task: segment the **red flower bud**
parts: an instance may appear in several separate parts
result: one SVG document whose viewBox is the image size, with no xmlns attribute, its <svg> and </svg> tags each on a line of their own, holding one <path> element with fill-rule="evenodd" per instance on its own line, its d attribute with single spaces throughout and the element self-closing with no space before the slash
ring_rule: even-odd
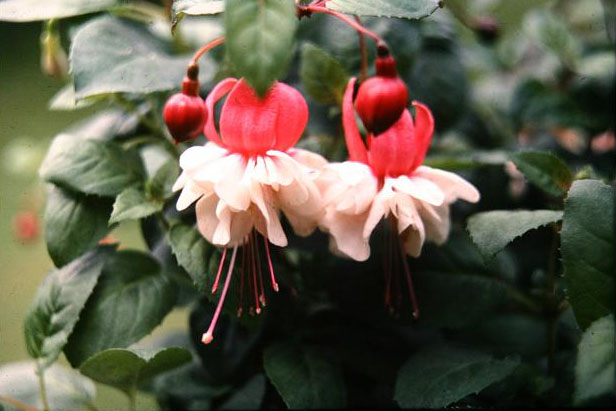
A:
<svg viewBox="0 0 616 411">
<path fill-rule="evenodd" d="M 356 110 L 360 117 L 366 129 L 376 135 L 382 133 L 393 125 L 400 117 L 407 106 L 408 100 L 408 91 L 406 86 L 402 80 L 397 76 L 395 65 L 395 61 L 386 48 L 379 47 L 379 55 L 375 61 L 376 71 L 376 76 L 368 79 L 360 85 L 355 102 Z"/>
<path fill-rule="evenodd" d="M 40 230 L 40 226 L 38 217 L 33 211 L 23 211 L 16 214 L 13 219 L 12 226 L 14 235 L 17 240 L 24 242 L 32 242 L 38 237 Z"/>
<path fill-rule="evenodd" d="M 196 138 L 203 130 L 207 117 L 207 112 L 204 101 L 198 94 L 199 88 L 199 84 L 198 80 L 187 77 L 183 81 L 181 93 L 177 93 L 171 96 L 165 104 L 163 111 L 164 120 L 172 136 L 177 142 L 181 142 Z"/>
</svg>

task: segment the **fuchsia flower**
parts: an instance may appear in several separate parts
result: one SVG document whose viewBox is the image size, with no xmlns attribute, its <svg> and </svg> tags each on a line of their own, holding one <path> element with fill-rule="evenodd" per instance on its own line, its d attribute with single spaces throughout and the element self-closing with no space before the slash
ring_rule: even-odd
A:
<svg viewBox="0 0 616 411">
<path fill-rule="evenodd" d="M 180 164 L 183 171 L 174 186 L 174 190 L 183 189 L 176 205 L 178 210 L 183 210 L 196 201 L 196 213 L 199 232 L 211 243 L 224 247 L 220 265 L 212 291 L 216 291 L 229 246 L 234 248 L 218 306 L 211 324 L 202 341 L 207 344 L 213 339 L 213 331 L 226 295 L 235 264 L 238 247 L 244 245 L 242 254 L 240 296 L 244 294 L 244 282 L 248 293 L 254 294 L 254 305 L 250 308 L 258 314 L 265 302 L 259 253 L 258 234 L 262 237 L 273 289 L 278 291 L 269 250 L 269 242 L 282 247 L 287 245 L 287 239 L 280 222 L 279 212 L 283 212 L 298 235 L 308 235 L 313 231 L 324 212 L 320 193 L 315 183 L 316 175 L 315 169 L 323 166 L 327 161 L 317 154 L 292 147 L 300 139 L 308 120 L 307 103 L 298 91 L 283 83 L 276 82 L 263 98 L 259 98 L 243 79 L 228 78 L 220 82 L 206 98 L 206 107 L 209 114 L 204 131 L 209 142 L 202 146 L 191 147 L 181 155 Z M 228 94 L 227 99 L 223 105 L 219 121 L 220 135 L 216 129 L 213 116 L 215 103 Z M 242 313 L 242 296 L 237 315 Z"/>
<path fill-rule="evenodd" d="M 370 255 L 369 239 L 375 227 L 385 216 L 390 220 L 395 239 L 389 239 L 389 252 L 399 254 L 402 258 L 409 288 L 414 301 L 410 275 L 404 253 L 415 257 L 419 256 L 425 240 L 431 240 L 439 244 L 446 242 L 450 228 L 449 205 L 460 198 L 470 202 L 477 202 L 480 196 L 475 187 L 455 174 L 421 165 L 431 142 L 434 126 L 434 121 L 430 110 L 422 103 L 412 102 L 417 114 L 414 121 L 408 109 L 404 110 L 397 121 L 390 127 L 378 135 L 368 133 L 365 144 L 358 129 L 353 104 L 353 95 L 356 78 L 349 81 L 343 100 L 343 123 L 350 162 L 328 164 L 324 167 L 318 181 L 322 191 L 326 209 L 326 213 L 321 224 L 332 236 L 334 249 L 356 260 L 365 261 Z M 392 273 L 390 264 L 385 272 L 387 285 L 386 302 L 390 297 Z"/>
</svg>

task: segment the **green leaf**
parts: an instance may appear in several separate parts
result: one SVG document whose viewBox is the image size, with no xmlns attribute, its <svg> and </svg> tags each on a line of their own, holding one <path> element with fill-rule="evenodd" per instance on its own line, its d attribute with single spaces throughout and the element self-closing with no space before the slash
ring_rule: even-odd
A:
<svg viewBox="0 0 616 411">
<path fill-rule="evenodd" d="M 171 160 L 159 167 L 152 178 L 146 183 L 146 195 L 153 199 L 163 202 L 173 196 L 172 188 L 179 174 L 178 165 L 176 160 Z"/>
<path fill-rule="evenodd" d="M 615 385 L 615 365 L 616 361 L 614 349 L 615 335 L 613 313 L 592 323 L 584 333 L 579 345 L 575 369 L 575 388 L 574 401 L 578 405 L 607 394 L 613 394 Z"/>
<path fill-rule="evenodd" d="M 409 358 L 399 371 L 395 389 L 395 400 L 402 408 L 443 408 L 472 394 L 477 393 L 494 383 L 503 379 L 513 372 L 519 363 L 519 359 L 515 357 L 509 357 L 499 360 L 481 352 L 465 349 L 444 346 L 426 349 L 415 354 Z"/>
<path fill-rule="evenodd" d="M 55 364 L 46 370 L 44 375 L 45 387 L 49 404 L 51 410 L 76 410 L 91 406 L 96 393 L 96 387 L 91 380 L 66 367 Z M 43 405 L 40 396 L 39 382 L 37 374 L 37 364 L 33 361 L 22 361 L 6 363 L 0 366 L 0 397 L 4 396 L 15 399 L 38 409 L 42 409 Z M 7 410 L 17 410 L 20 408 L 13 408 L 9 403 L 4 403 Z"/>
<path fill-rule="evenodd" d="M 43 368 L 51 365 L 58 357 L 78 321 L 79 316 L 95 286 L 102 271 L 105 260 L 108 256 L 109 248 L 100 248 L 85 255 L 62 268 L 52 271 L 47 275 L 39 288 L 34 300 L 31 305 L 25 320 L 25 332 L 26 346 L 30 356 L 40 361 Z"/>
<path fill-rule="evenodd" d="M 223 403 L 220 408 L 222 410 L 254 410 L 261 409 L 261 404 L 265 395 L 266 385 L 266 379 L 262 374 L 258 374 L 249 380 L 248 382 L 238 389 L 234 391 L 230 398 Z"/>
<path fill-rule="evenodd" d="M 70 51 L 70 64 L 75 86 L 75 96 L 77 100 L 92 96 L 113 93 L 123 93 L 146 94 L 174 89 L 180 85 L 188 63 L 188 57 L 175 57 L 167 54 L 165 45 L 142 26 L 110 16 L 104 16 L 89 21 L 80 27 L 75 34 Z M 205 59 L 200 62 L 202 80 L 206 81 L 214 74 L 211 64 Z"/>
<path fill-rule="evenodd" d="M 267 376 L 279 393 L 287 406 L 291 409 L 342 408 L 346 407 L 346 389 L 340 366 L 336 363 L 321 355 L 317 349 L 310 347 L 302 347 L 287 343 L 278 343 L 267 348 L 264 353 L 264 365 Z"/>
<path fill-rule="evenodd" d="M 89 0 L 85 1 L 65 0 L 47 0 L 43 1 L 35 0 L 4 0 L 0 9 L 0 21 L 23 22 L 64 18 L 82 15 L 107 10 L 119 4 L 121 0 Z"/>
<path fill-rule="evenodd" d="M 171 11 L 172 32 L 174 32 L 178 23 L 183 19 L 185 15 L 197 16 L 217 14 L 224 11 L 224 0 L 173 0 Z"/>
<path fill-rule="evenodd" d="M 71 111 L 91 106 L 103 98 L 94 97 L 77 101 L 75 97 L 74 83 L 69 83 L 56 93 L 49 102 L 48 108 L 52 111 Z"/>
<path fill-rule="evenodd" d="M 349 77 L 346 71 L 336 59 L 324 50 L 312 44 L 305 44 L 302 48 L 300 74 L 302 83 L 307 92 L 316 100 L 325 104 L 340 104 L 342 99 L 348 78 Z"/>
<path fill-rule="evenodd" d="M 113 205 L 113 211 L 109 223 L 115 223 L 130 219 L 140 219 L 146 217 L 162 210 L 163 206 L 162 202 L 154 202 L 147 199 L 145 194 L 141 189 L 134 187 L 129 187 L 120 193 L 117 197 Z"/>
<path fill-rule="evenodd" d="M 138 341 L 154 329 L 174 306 L 177 296 L 177 289 L 174 282 L 162 272 L 159 263 L 148 254 L 140 251 L 118 251 L 106 264 L 98 284 L 86 305 L 64 351 L 67 358 L 73 366 L 77 366 L 93 355 L 108 348 L 124 348 Z"/>
<path fill-rule="evenodd" d="M 473 241 L 478 247 L 483 256 L 487 259 L 491 258 L 506 247 L 510 243 L 527 232 L 545 225 L 557 222 L 562 219 L 563 212 L 552 210 L 517 210 L 511 211 L 498 210 L 478 213 L 469 218 L 467 227 Z"/>
<path fill-rule="evenodd" d="M 141 167 L 141 161 L 129 152 L 124 151 L 117 145 L 111 142 L 92 140 L 65 134 L 61 134 L 54 139 L 40 169 L 40 175 L 45 180 L 67 188 L 87 194 L 91 194 L 103 196 L 115 196 L 127 187 L 140 181 L 142 172 Z"/>
<path fill-rule="evenodd" d="M 411 19 L 420 19 L 428 16 L 438 9 L 439 5 L 439 0 L 343 0 L 332 0 L 326 3 L 327 8 L 349 14 L 354 14 L 362 16 L 389 17 L 395 17 Z"/>
<path fill-rule="evenodd" d="M 259 95 L 264 95 L 274 80 L 284 76 L 293 55 L 295 35 L 297 21 L 294 2 L 287 0 L 226 0 L 225 7 L 226 48 L 239 77 L 244 77 Z"/>
<path fill-rule="evenodd" d="M 561 236 L 561 252 L 568 298 L 580 327 L 585 330 L 592 322 L 613 312 L 615 307 L 614 274 L 616 268 L 614 256 L 614 189 L 597 180 L 580 180 L 574 182 L 566 198 Z"/>
<path fill-rule="evenodd" d="M 134 392 L 137 388 L 152 380 L 157 376 L 187 363 L 191 361 L 192 357 L 189 351 L 183 348 L 174 347 L 158 349 L 109 349 L 96 354 L 85 361 L 80 367 L 81 373 L 100 383 L 112 386 L 128 393 Z"/>
<path fill-rule="evenodd" d="M 522 151 L 511 155 L 511 159 L 519 170 L 532 183 L 541 189 L 555 196 L 559 196 L 565 193 L 569 188 L 573 179 L 571 172 L 565 163 L 558 157 L 548 152 L 534 151 Z"/>
<path fill-rule="evenodd" d="M 88 196 L 63 189 L 54 185 L 48 185 L 44 221 L 44 234 L 48 252 L 54 263 L 57 267 L 61 267 L 87 251 L 95 247 L 99 240 L 106 236 L 109 231 L 108 220 L 111 213 L 111 204 L 108 200 L 93 196 Z"/>
<path fill-rule="evenodd" d="M 506 152 L 498 150 L 490 151 L 483 151 L 475 150 L 472 152 L 456 155 L 433 155 L 427 156 L 422 163 L 430 167 L 444 169 L 452 171 L 458 171 L 493 165 L 502 165 L 509 160 Z"/>
<path fill-rule="evenodd" d="M 215 248 L 207 242 L 195 227 L 182 223 L 178 223 L 173 225 L 169 231 L 169 242 L 173 253 L 176 257 L 178 262 L 189 274 L 198 290 L 210 294 L 209 290 L 205 289 L 207 275 L 211 258 L 215 250 Z"/>
<path fill-rule="evenodd" d="M 562 20 L 552 11 L 545 9 L 531 11 L 524 19 L 523 26 L 528 35 L 548 51 L 553 53 L 566 65 L 574 68 L 580 55 L 581 48 L 578 40 L 572 33 L 566 22 Z"/>
</svg>

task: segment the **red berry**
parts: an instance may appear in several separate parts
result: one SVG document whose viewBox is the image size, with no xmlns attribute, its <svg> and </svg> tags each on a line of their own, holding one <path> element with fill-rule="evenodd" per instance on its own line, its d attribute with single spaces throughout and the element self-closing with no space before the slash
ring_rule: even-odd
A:
<svg viewBox="0 0 616 411">
<path fill-rule="evenodd" d="M 37 238 L 40 230 L 40 226 L 38 216 L 33 211 L 23 211 L 16 214 L 13 219 L 13 233 L 18 240 L 25 242 L 31 242 Z"/>
<path fill-rule="evenodd" d="M 406 86 L 402 80 L 397 76 L 395 65 L 395 60 L 389 54 L 387 50 L 383 51 L 379 49 L 379 55 L 375 62 L 377 76 L 368 79 L 360 85 L 355 102 L 356 109 L 366 129 L 376 135 L 390 128 L 400 117 L 403 111 L 407 108 L 408 98 L 408 91 Z"/>
<path fill-rule="evenodd" d="M 172 95 L 165 104 L 163 111 L 164 120 L 173 138 L 178 142 L 186 141 L 195 138 L 202 133 L 207 117 L 207 112 L 204 101 L 198 94 L 198 81 L 185 78 L 183 82 L 182 92 Z"/>
</svg>

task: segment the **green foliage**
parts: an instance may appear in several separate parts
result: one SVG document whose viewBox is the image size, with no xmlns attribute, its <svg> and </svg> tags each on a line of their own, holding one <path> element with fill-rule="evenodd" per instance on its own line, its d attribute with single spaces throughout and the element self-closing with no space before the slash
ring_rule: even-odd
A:
<svg viewBox="0 0 616 411">
<path fill-rule="evenodd" d="M 47 367 L 55 361 L 61 352 L 74 328 L 84 307 L 98 280 L 110 250 L 103 248 L 84 255 L 60 269 L 51 271 L 44 279 L 31 306 L 25 321 L 25 329 L 26 345 L 30 356 L 38 360 L 43 367 Z"/>
<path fill-rule="evenodd" d="M 94 292 L 88 301 L 64 350 L 66 357 L 73 366 L 78 366 L 94 354 L 109 348 L 124 348 L 138 341 L 153 330 L 163 319 L 173 307 L 177 298 L 177 290 L 175 284 L 161 270 L 160 264 L 148 254 L 136 251 L 119 251 L 112 256 L 105 266 Z"/>
<path fill-rule="evenodd" d="M 111 203 L 108 199 L 76 193 L 50 184 L 47 190 L 47 194 L 44 221 L 45 225 L 45 240 L 48 252 L 57 267 L 61 267 L 95 246 L 109 231 L 108 221 L 111 213 Z"/>
<path fill-rule="evenodd" d="M 311 44 L 302 45 L 300 75 L 304 88 L 311 97 L 320 102 L 326 104 L 341 104 L 345 88 L 349 77 L 346 71 L 339 62 L 328 53 L 320 48 Z"/>
<path fill-rule="evenodd" d="M 21 22 L 44 20 L 55 18 L 65 18 L 103 11 L 111 8 L 120 4 L 122 0 L 90 0 L 86 1 L 64 0 L 47 0 L 43 2 L 36 0 L 4 0 L 0 9 L 0 21 Z"/>
<path fill-rule="evenodd" d="M 568 298 L 580 326 L 585 329 L 596 320 L 613 312 L 615 299 L 614 284 L 614 275 L 616 268 L 614 258 L 614 189 L 596 180 L 580 180 L 573 183 L 566 199 L 561 237 L 561 251 Z"/>
<path fill-rule="evenodd" d="M 239 77 L 244 77 L 249 82 L 259 95 L 264 95 L 274 80 L 283 78 L 293 55 L 294 45 L 294 35 L 297 23 L 293 1 L 268 0 L 225 0 L 225 17 L 226 47 L 232 63 Z"/>
<path fill-rule="evenodd" d="M 395 390 L 395 400 L 402 408 L 443 408 L 464 398 L 471 394 L 479 392 L 490 385 L 499 381 L 511 374 L 519 363 L 517 357 L 509 357 L 502 359 L 496 359 L 484 353 L 466 349 L 445 346 L 443 347 L 431 348 L 413 355 L 402 367 L 399 372 Z"/>
<path fill-rule="evenodd" d="M 113 211 L 109 220 L 109 223 L 115 223 L 129 219 L 140 219 L 161 211 L 163 206 L 161 202 L 150 201 L 141 189 L 134 187 L 129 187 L 123 191 L 117 196 L 113 206 Z"/>
<path fill-rule="evenodd" d="M 172 30 L 175 31 L 178 23 L 183 19 L 185 15 L 194 16 L 199 16 L 217 14 L 224 11 L 224 0 L 173 0 L 171 11 Z"/>
<path fill-rule="evenodd" d="M 584 333 L 580 342 L 575 369 L 575 403 L 582 404 L 602 396 L 614 395 L 615 377 L 615 365 L 616 361 L 614 349 L 615 336 L 614 325 L 614 315 L 610 314 L 593 322 Z"/>
<path fill-rule="evenodd" d="M 191 361 L 192 356 L 188 350 L 176 347 L 175 348 L 153 349 L 108 349 L 98 353 L 87 359 L 79 368 L 81 373 L 100 383 L 120 389 L 130 395 L 139 387 L 151 381 L 157 376 Z"/>
<path fill-rule="evenodd" d="M 527 14 L 524 23 L 524 28 L 533 39 L 548 50 L 553 53 L 566 65 L 572 68 L 575 66 L 580 53 L 580 45 L 575 37 L 569 30 L 565 22 L 556 15 L 544 9 Z"/>
<path fill-rule="evenodd" d="M 73 135 L 61 134 L 54 139 L 40 170 L 40 175 L 45 180 L 72 190 L 87 194 L 111 197 L 120 194 L 125 188 L 140 181 L 143 173 L 140 159 L 132 152 L 124 151 L 118 146 L 113 143 L 81 138 Z"/>
<path fill-rule="evenodd" d="M 428 16 L 435 12 L 439 6 L 438 0 L 413 0 L 409 1 L 401 0 L 375 0 L 371 1 L 357 0 L 332 0 L 327 3 L 328 8 L 345 13 L 365 16 L 388 17 L 395 17 L 411 19 L 420 19 Z"/>
<path fill-rule="evenodd" d="M 169 241 L 172 251 L 176 257 L 179 265 L 183 267 L 188 273 L 192 279 L 196 288 L 202 292 L 209 294 L 210 290 L 206 288 L 206 280 L 210 264 L 210 260 L 215 248 L 207 242 L 201 235 L 196 228 L 182 223 L 176 223 L 171 228 L 169 232 Z"/>
<path fill-rule="evenodd" d="M 524 151 L 512 154 L 511 159 L 519 170 L 529 181 L 548 193 L 557 196 L 563 195 L 569 188 L 573 180 L 573 177 L 567 165 L 559 158 L 551 153 L 535 151 Z"/>
<path fill-rule="evenodd" d="M 557 222 L 562 219 L 562 211 L 544 210 L 535 210 L 531 211 L 525 210 L 506 211 L 496 210 L 476 214 L 468 220 L 468 230 L 473 240 L 486 259 L 491 258 L 506 247 L 510 243 L 527 232 L 548 224 Z"/>
<path fill-rule="evenodd" d="M 151 199 L 162 202 L 169 199 L 173 195 L 172 188 L 178 176 L 178 166 L 175 161 L 170 160 L 156 170 L 156 172 L 151 179 L 147 181 L 145 189 L 146 196 L 147 196 Z"/>
<path fill-rule="evenodd" d="M 346 390 L 341 371 L 338 365 L 330 359 L 324 358 L 320 351 L 314 348 L 305 346 L 299 346 L 287 343 L 269 346 L 264 353 L 263 361 L 266 374 L 290 409 L 331 408 L 343 408 L 346 404 Z"/>
<path fill-rule="evenodd" d="M 55 364 L 45 371 L 45 384 L 48 403 L 52 410 L 75 409 L 91 406 L 96 394 L 96 387 L 91 380 L 66 367 Z M 0 368 L 0 397 L 7 397 L 21 402 L 37 409 L 42 409 L 43 405 L 40 395 L 39 386 L 39 380 L 37 374 L 37 364 L 33 361 L 22 361 L 2 364 Z M 13 408 L 11 404 L 2 402 L 0 398 L 0 405 L 4 405 L 7 410 L 18 410 L 21 408 Z"/>
</svg>

